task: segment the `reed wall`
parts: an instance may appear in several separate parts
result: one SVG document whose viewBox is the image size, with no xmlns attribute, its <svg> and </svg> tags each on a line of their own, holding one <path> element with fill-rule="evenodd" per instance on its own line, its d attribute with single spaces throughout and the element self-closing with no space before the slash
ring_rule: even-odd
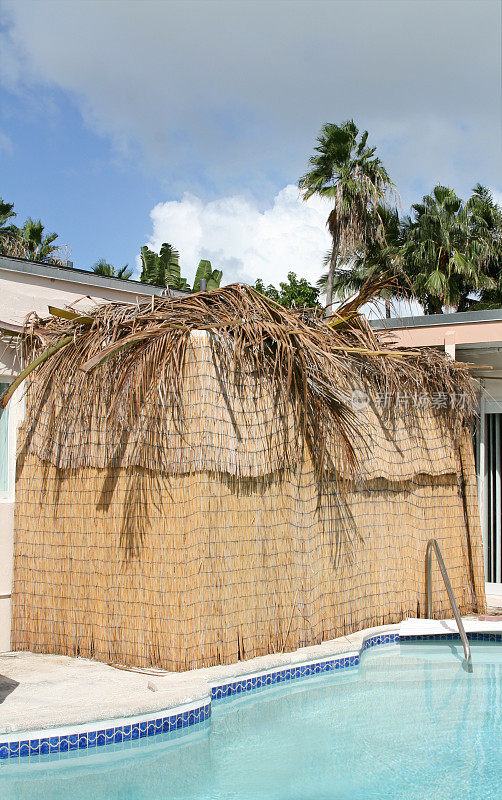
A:
<svg viewBox="0 0 502 800">
<path fill-rule="evenodd" d="M 320 494 L 307 451 L 295 470 L 276 470 L 267 475 L 242 477 L 208 470 L 168 475 L 136 466 L 122 467 L 61 469 L 24 450 L 18 467 L 13 598 L 13 648 L 89 657 L 120 664 L 179 670 L 218 664 L 313 644 L 365 627 L 423 614 L 425 600 L 424 561 L 428 538 L 438 538 L 461 614 L 485 610 L 483 567 L 472 449 L 467 432 L 456 449 L 439 437 L 427 438 L 426 467 L 408 447 L 409 459 L 391 456 L 384 477 L 367 461 L 367 478 Z M 434 616 L 452 615 L 437 570 L 434 575 Z M 397 477 L 390 474 L 394 462 Z"/>
</svg>

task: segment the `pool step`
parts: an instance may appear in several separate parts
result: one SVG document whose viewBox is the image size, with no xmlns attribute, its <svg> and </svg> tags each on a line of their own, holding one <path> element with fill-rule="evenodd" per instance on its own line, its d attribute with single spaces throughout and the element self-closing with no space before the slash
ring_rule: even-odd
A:
<svg viewBox="0 0 502 800">
<path fill-rule="evenodd" d="M 453 634 L 459 635 L 458 628 L 454 619 L 444 619 L 440 620 L 428 619 L 409 618 L 400 623 L 399 634 L 400 639 L 410 637 L 422 637 L 438 635 Z M 477 619 L 468 619 L 464 618 L 463 621 L 467 634 L 472 633 L 502 633 L 502 618 L 481 620 Z"/>
</svg>

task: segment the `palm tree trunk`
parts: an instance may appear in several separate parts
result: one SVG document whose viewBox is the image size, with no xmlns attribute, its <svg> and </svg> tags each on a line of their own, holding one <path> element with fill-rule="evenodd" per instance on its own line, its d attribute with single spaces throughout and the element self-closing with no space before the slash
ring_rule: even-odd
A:
<svg viewBox="0 0 502 800">
<path fill-rule="evenodd" d="M 389 298 L 385 298 L 385 317 L 388 319 L 392 318 L 391 317 L 391 307 L 390 300 Z"/>
<path fill-rule="evenodd" d="M 331 316 L 333 312 L 332 310 L 333 296 L 333 288 L 334 272 L 336 267 L 338 256 L 338 246 L 336 242 L 334 242 L 329 266 L 326 289 L 326 316 Z"/>
</svg>

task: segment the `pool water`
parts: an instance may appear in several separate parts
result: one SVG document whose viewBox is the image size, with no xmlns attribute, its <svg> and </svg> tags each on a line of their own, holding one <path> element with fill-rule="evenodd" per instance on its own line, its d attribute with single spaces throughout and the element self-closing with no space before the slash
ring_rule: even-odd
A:
<svg viewBox="0 0 502 800">
<path fill-rule="evenodd" d="M 0 767 L 0 797 L 4 800 L 71 798 L 77 800 L 314 800 L 495 800 L 502 797 L 502 646 L 496 643 L 472 642 L 473 673 L 467 673 L 463 667 L 461 645 L 451 642 L 416 644 L 409 643 L 380 648 L 364 653 L 359 668 L 300 680 L 213 704 L 212 719 L 173 742 L 168 736 L 132 750 L 121 744 L 91 754 L 59 757 L 36 764 L 18 762 Z"/>
</svg>

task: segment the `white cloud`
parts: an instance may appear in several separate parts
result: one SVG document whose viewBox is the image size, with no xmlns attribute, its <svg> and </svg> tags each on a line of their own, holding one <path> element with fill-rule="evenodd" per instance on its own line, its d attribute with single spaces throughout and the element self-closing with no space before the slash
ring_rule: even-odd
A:
<svg viewBox="0 0 502 800">
<path fill-rule="evenodd" d="M 233 195 L 207 202 L 192 194 L 185 193 L 181 200 L 160 202 L 151 210 L 152 232 L 147 245 L 158 252 L 162 243 L 167 241 L 179 250 L 183 276 L 193 279 L 198 262 L 203 258 L 210 260 L 214 268 L 223 269 L 223 284 L 241 281 L 253 283 L 258 277 L 277 286 L 291 270 L 315 283 L 324 270 L 323 258 L 331 243 L 326 223 L 330 207 L 328 203 L 318 198 L 312 198 L 306 203 L 301 200 L 297 187 L 290 184 L 277 193 L 269 207 L 262 210 L 254 200 L 240 195 Z M 502 205 L 502 192 L 492 189 L 496 201 Z M 402 313 L 409 314 L 411 310 L 407 307 Z"/>
<path fill-rule="evenodd" d="M 293 185 L 288 185 L 275 196 L 270 207 L 262 211 L 254 201 L 238 195 L 225 197 L 207 203 L 193 195 L 185 194 L 182 200 L 160 203 L 153 208 L 150 215 L 154 226 L 149 246 L 158 251 L 162 243 L 167 241 L 177 248 L 181 255 L 182 274 L 192 279 L 199 260 L 204 257 L 212 261 L 213 267 L 223 269 L 225 284 L 237 281 L 253 282 L 258 278 L 277 285 L 291 270 L 315 283 L 323 270 L 323 257 L 330 244 L 330 237 L 325 226 L 330 207 L 324 201 L 314 198 L 305 203 L 299 197 L 298 189 Z"/>
<path fill-rule="evenodd" d="M 500 171 L 500 5 L 495 0 L 415 2 L 352 0 L 295 2 L 215 0 L 210 2 L 131 0 L 125 3 L 96 0 L 3 0 L 0 34 L 0 72 L 6 85 L 39 95 L 45 87 L 62 89 L 72 97 L 92 129 L 111 137 L 120 150 L 141 156 L 176 196 L 188 188 L 197 193 L 231 194 L 243 186 L 260 197 L 298 177 L 303 169 L 321 123 L 353 117 L 369 132 L 407 204 L 442 179 L 464 195 L 477 180 L 489 184 Z"/>
<path fill-rule="evenodd" d="M 502 206 L 502 190 L 492 189 L 491 190 L 494 200 L 501 208 Z"/>
</svg>

